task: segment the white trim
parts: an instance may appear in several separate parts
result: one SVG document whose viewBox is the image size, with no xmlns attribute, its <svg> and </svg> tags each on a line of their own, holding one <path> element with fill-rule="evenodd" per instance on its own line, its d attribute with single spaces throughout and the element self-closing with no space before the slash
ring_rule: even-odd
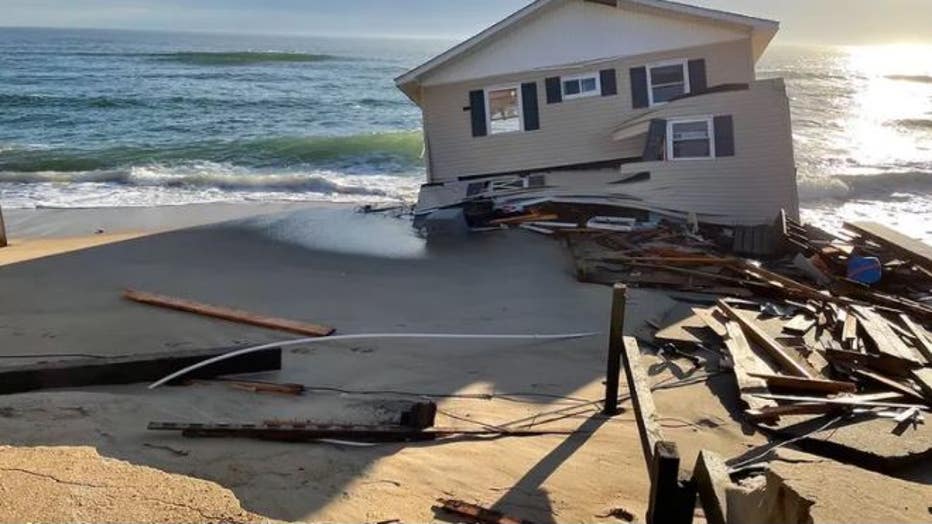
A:
<svg viewBox="0 0 932 524">
<path fill-rule="evenodd" d="M 492 86 L 484 89 L 487 136 L 506 135 L 525 131 L 522 85 L 520 84 L 509 84 Z M 515 89 L 517 93 L 519 129 L 512 131 L 503 131 L 495 133 L 492 129 L 490 91 L 510 90 Z"/>
<path fill-rule="evenodd" d="M 563 101 L 600 96 L 602 92 L 601 79 L 601 73 L 597 71 L 587 73 L 560 77 L 561 96 Z M 565 88 L 564 83 L 569 81 L 589 79 L 590 77 L 595 79 L 596 86 L 594 91 L 584 92 L 581 89 L 580 93 L 567 95 L 564 89 Z"/>
<path fill-rule="evenodd" d="M 713 116 L 698 116 L 682 118 L 672 119 L 667 121 L 666 139 L 667 160 L 673 161 L 696 160 L 708 160 L 717 158 L 716 152 L 714 118 Z M 674 150 L 673 127 L 676 124 L 695 123 L 698 122 L 703 122 L 707 124 L 709 136 L 710 155 L 701 157 L 674 157 Z"/>
<path fill-rule="evenodd" d="M 652 74 L 652 69 L 662 67 L 675 65 L 679 65 L 683 68 L 684 84 L 684 94 L 691 94 L 691 88 L 689 76 L 689 72 L 688 59 L 677 59 L 651 63 L 646 65 L 647 73 L 648 95 L 650 107 L 665 105 L 668 102 L 655 102 L 653 91 L 654 88 Z M 661 84 L 659 87 L 674 84 Z"/>
</svg>

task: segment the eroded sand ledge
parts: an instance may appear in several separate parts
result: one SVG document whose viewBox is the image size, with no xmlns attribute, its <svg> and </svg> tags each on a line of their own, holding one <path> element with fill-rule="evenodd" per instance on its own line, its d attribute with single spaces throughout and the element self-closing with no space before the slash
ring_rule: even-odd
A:
<svg viewBox="0 0 932 524">
<path fill-rule="evenodd" d="M 537 522 L 604 522 L 610 509 L 621 507 L 641 517 L 646 509 L 648 479 L 632 414 L 607 421 L 598 417 L 607 336 L 574 341 L 522 343 L 399 341 L 325 345 L 285 352 L 283 370 L 253 378 L 359 390 L 384 389 L 438 393 L 532 393 L 540 395 L 488 401 L 453 398 L 441 399 L 439 424 L 471 426 L 469 420 L 493 424 L 554 418 L 542 427 L 583 430 L 581 435 L 351 448 L 327 445 L 191 439 L 145 431 L 148 420 L 246 422 L 276 418 L 344 418 L 367 399 L 318 392 L 295 398 L 258 395 L 212 383 L 150 391 L 141 385 L 46 391 L 5 397 L 0 420 L 3 445 L 67 447 L 20 451 L 40 463 L 80 446 L 95 448 L 100 455 L 208 482 L 163 493 L 176 507 L 148 507 L 147 521 L 191 521 L 179 513 L 191 494 L 205 488 L 232 519 L 241 503 L 245 515 L 289 521 L 430 521 L 436 497 L 453 497 L 488 505 Z M 0 354 L 42 355 L 69 352 L 115 355 L 237 345 L 288 339 L 290 335 L 126 303 L 119 291 L 128 286 L 335 326 L 340 332 L 533 333 L 607 331 L 611 289 L 576 282 L 570 260 L 558 243 L 521 230 L 480 235 L 463 244 L 425 246 L 404 221 L 382 216 L 360 216 L 345 206 L 306 206 L 280 214 L 151 235 L 0 268 L 0 289 L 15 300 L 0 300 Z M 726 405 L 734 388 L 731 375 L 712 376 L 645 355 L 652 383 L 679 384 L 654 393 L 666 434 L 680 445 L 684 467 L 691 467 L 700 448 L 732 458 L 764 443 L 763 436 L 749 434 L 730 416 Z M 676 304 L 661 293 L 632 290 L 629 304 L 628 331 L 637 330 L 648 318 L 659 322 Z M 101 217 L 92 211 L 44 214 L 45 227 L 67 236 Z M 80 521 L 139 520 L 94 503 Z M 64 504 L 66 492 L 45 488 L 28 491 L 40 505 Z M 119 486 L 96 495 L 111 501 L 135 493 Z M 11 511 L 0 519 L 23 520 L 25 515 Z M 53 513 L 48 522 L 80 519 Z M 182 226 L 184 209 L 177 209 L 173 224 Z M 125 209 L 128 225 L 140 219 Z M 97 460 L 86 447 L 81 460 Z"/>
</svg>

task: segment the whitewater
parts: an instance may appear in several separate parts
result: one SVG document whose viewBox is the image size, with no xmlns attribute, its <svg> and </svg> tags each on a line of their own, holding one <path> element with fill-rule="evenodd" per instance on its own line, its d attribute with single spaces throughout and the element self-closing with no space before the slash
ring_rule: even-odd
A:
<svg viewBox="0 0 932 524">
<path fill-rule="evenodd" d="M 419 110 L 394 87 L 393 78 L 451 45 L 449 41 L 236 36 L 76 30 L 0 29 L 0 201 L 6 208 L 150 206 L 209 202 L 321 200 L 344 202 L 391 202 L 414 199 L 424 176 Z M 920 46 L 842 48 L 777 46 L 769 51 L 758 66 L 760 78 L 785 77 L 793 111 L 795 145 L 804 218 L 832 229 L 851 219 L 880 220 L 921 238 L 932 238 L 932 48 Z"/>
</svg>

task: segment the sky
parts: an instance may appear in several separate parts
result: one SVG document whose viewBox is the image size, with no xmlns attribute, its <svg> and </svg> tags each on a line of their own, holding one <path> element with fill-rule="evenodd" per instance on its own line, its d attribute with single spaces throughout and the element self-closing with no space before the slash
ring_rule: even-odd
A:
<svg viewBox="0 0 932 524">
<path fill-rule="evenodd" d="M 0 26 L 74 27 L 248 33 L 418 37 L 459 39 L 473 34 L 527 4 L 529 0 L 313 0 L 0 0 Z M 782 22 L 781 42 L 788 43 L 856 44 L 896 43 L 932 43 L 932 0 L 685 0 L 695 4 L 775 19 Z"/>
</svg>

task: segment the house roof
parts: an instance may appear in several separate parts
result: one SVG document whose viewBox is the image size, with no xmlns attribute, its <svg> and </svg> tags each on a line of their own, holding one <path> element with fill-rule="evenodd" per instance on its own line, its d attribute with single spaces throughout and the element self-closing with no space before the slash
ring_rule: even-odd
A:
<svg viewBox="0 0 932 524">
<path fill-rule="evenodd" d="M 778 31 L 779 23 L 775 21 L 665 0 L 535 0 L 523 8 L 472 37 L 400 76 L 395 79 L 396 84 L 416 102 L 418 97 L 416 87 L 425 76 L 439 68 L 454 62 L 469 53 L 478 49 L 499 35 L 517 26 L 550 7 L 575 1 L 586 1 L 662 15 L 680 17 L 696 21 L 744 29 L 750 32 L 755 60 L 759 59 Z"/>
</svg>

